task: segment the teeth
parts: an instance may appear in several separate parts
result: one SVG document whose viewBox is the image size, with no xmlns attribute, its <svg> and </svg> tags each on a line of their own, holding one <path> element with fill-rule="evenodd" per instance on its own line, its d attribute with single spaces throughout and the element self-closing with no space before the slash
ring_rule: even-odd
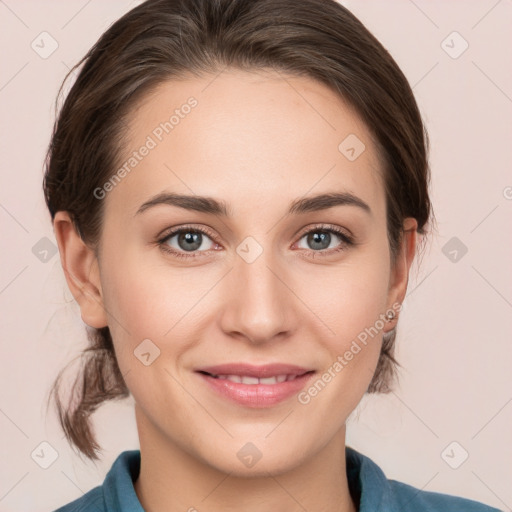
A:
<svg viewBox="0 0 512 512">
<path fill-rule="evenodd" d="M 281 383 L 287 381 L 293 380 L 297 377 L 294 375 L 281 375 L 263 378 L 259 378 L 250 376 L 228 375 L 217 375 L 216 378 L 220 379 L 227 380 L 237 383 L 241 383 L 249 385 L 261 384 L 268 385 L 273 385 L 277 383 Z"/>
<path fill-rule="evenodd" d="M 259 381 L 262 384 L 275 384 L 279 381 L 277 381 L 277 377 L 269 377 L 265 378 L 260 378 Z M 285 378 L 287 377 L 285 376 L 284 376 Z"/>
<path fill-rule="evenodd" d="M 242 377 L 237 375 L 219 375 L 218 378 L 233 381 L 231 382 L 241 383 L 242 381 Z"/>
<path fill-rule="evenodd" d="M 243 376 L 241 378 L 241 382 L 244 384 L 251 384 L 249 385 L 257 384 L 259 383 L 259 379 L 257 377 Z"/>
</svg>

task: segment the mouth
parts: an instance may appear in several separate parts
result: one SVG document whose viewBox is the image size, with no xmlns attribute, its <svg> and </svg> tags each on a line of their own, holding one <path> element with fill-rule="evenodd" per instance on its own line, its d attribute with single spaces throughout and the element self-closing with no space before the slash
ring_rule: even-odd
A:
<svg viewBox="0 0 512 512">
<path fill-rule="evenodd" d="M 240 363 L 201 368 L 196 371 L 207 384 L 209 388 L 224 398 L 243 406 L 257 408 L 269 407 L 277 404 L 298 393 L 315 372 L 315 370 L 288 364 L 270 364 L 262 366 L 256 366 Z"/>
<path fill-rule="evenodd" d="M 265 385 L 272 385 L 293 380 L 301 376 L 285 374 L 266 377 L 261 378 L 245 375 L 227 374 L 229 375 L 217 375 L 206 372 L 201 371 L 198 373 L 202 373 L 216 379 L 227 380 L 232 382 L 250 385 L 264 384 Z"/>
</svg>

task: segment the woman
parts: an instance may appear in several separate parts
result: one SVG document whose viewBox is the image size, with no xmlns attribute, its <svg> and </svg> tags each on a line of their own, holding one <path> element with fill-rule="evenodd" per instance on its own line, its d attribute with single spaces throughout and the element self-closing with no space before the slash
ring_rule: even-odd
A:
<svg viewBox="0 0 512 512">
<path fill-rule="evenodd" d="M 49 150 L 44 185 L 66 279 L 89 328 L 90 345 L 69 400 L 60 399 L 58 379 L 54 394 L 62 425 L 70 442 L 93 460 L 99 449 L 90 426 L 90 416 L 103 401 L 133 395 L 141 450 L 121 453 L 102 485 L 59 510 L 138 511 L 225 510 L 392 511 L 476 511 L 497 510 L 472 500 L 422 490 L 386 478 L 376 463 L 345 444 L 345 421 L 366 392 L 389 392 L 395 372 L 393 353 L 396 328 L 420 234 L 426 234 L 432 218 L 428 187 L 427 137 L 410 86 L 390 55 L 348 10 L 331 0 L 148 0 L 114 23 L 91 49 L 58 117 Z"/>
</svg>

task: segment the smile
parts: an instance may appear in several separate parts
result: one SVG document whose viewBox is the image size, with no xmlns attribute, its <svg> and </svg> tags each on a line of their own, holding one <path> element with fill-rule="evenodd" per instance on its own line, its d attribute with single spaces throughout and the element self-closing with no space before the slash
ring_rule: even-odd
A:
<svg viewBox="0 0 512 512">
<path fill-rule="evenodd" d="M 208 390 L 216 395 L 238 405 L 253 408 L 268 408 L 278 404 L 294 396 L 303 389 L 315 371 L 299 366 L 284 364 L 271 364 L 260 366 L 256 366 L 244 363 L 232 363 L 197 369 L 196 373 L 207 386 Z"/>
<path fill-rule="evenodd" d="M 240 383 L 248 385 L 264 384 L 265 385 L 272 385 L 283 382 L 293 380 L 298 377 L 296 375 L 280 375 L 260 378 L 251 376 L 229 375 L 210 375 L 214 378 L 224 380 L 228 380 L 232 382 Z"/>
</svg>

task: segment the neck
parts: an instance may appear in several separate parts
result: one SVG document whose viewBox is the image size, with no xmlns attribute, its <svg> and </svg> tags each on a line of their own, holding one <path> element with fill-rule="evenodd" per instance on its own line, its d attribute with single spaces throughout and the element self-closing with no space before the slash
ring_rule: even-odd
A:
<svg viewBox="0 0 512 512">
<path fill-rule="evenodd" d="M 223 472 L 200 460 L 170 441 L 148 425 L 148 420 L 137 417 L 140 439 L 141 461 L 140 475 L 134 485 L 136 494 L 146 512 L 200 512 L 205 509 L 211 512 L 261 512 L 269 510 L 282 512 L 358 512 L 350 496 L 346 472 L 345 449 L 345 426 L 335 435 L 331 441 L 311 458 L 289 471 L 273 475 L 269 471 L 265 476 L 245 477 Z"/>
</svg>

